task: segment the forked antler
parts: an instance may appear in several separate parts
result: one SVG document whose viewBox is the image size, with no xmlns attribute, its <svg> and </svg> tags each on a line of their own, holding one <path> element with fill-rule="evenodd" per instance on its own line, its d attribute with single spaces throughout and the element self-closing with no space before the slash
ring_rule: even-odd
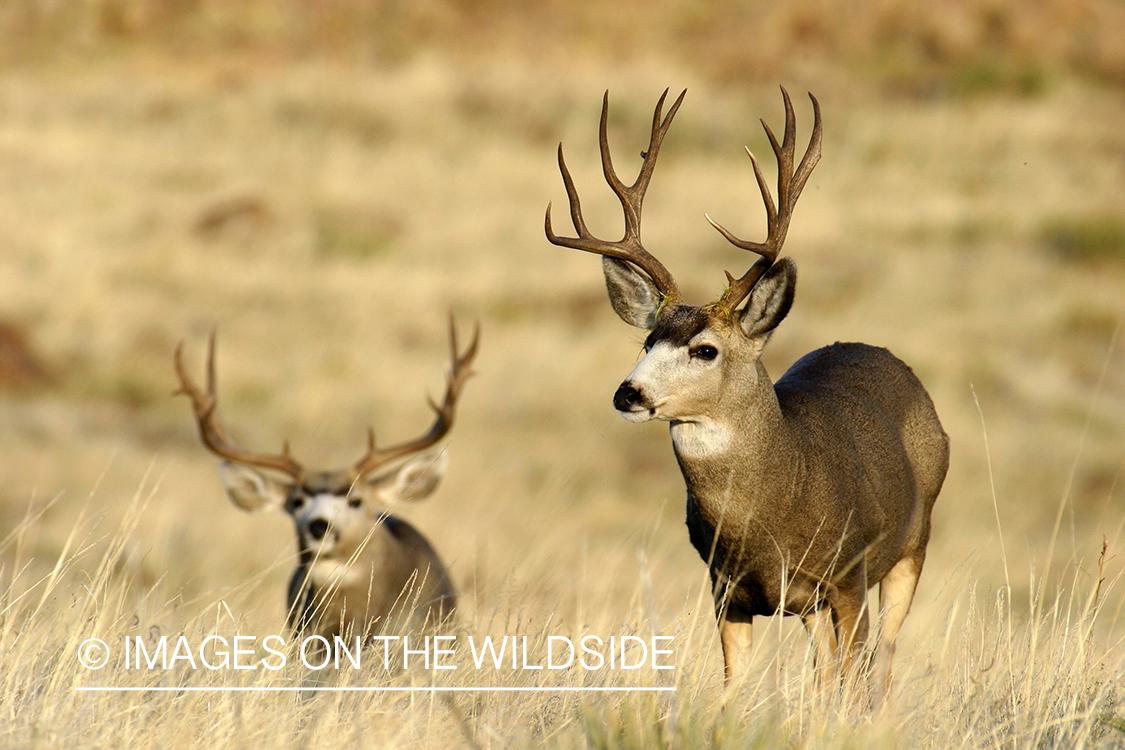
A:
<svg viewBox="0 0 1125 750">
<path fill-rule="evenodd" d="M 774 262 L 785 240 L 793 209 L 808 178 L 821 156 L 821 115 L 818 100 L 809 93 L 814 111 L 814 123 L 809 145 L 800 163 L 795 170 L 793 166 L 795 153 L 795 117 L 790 97 L 782 86 L 786 118 L 784 136 L 780 147 L 768 124 L 761 120 L 778 162 L 778 205 L 775 204 L 758 162 L 754 155 L 747 149 L 767 211 L 768 229 L 766 241 L 759 243 L 742 240 L 708 217 L 708 221 L 732 244 L 763 256 L 737 281 L 730 273 L 726 273 L 729 286 L 720 299 L 719 304 L 733 311 L 750 292 L 756 282 Z"/>
<path fill-rule="evenodd" d="M 218 415 L 214 355 L 216 334 L 213 330 L 209 338 L 207 364 L 207 389 L 204 393 L 191 380 L 187 374 L 182 361 L 183 342 L 178 346 L 175 353 L 175 366 L 180 382 L 180 388 L 174 395 L 186 394 L 191 398 L 202 441 L 214 454 L 236 463 L 280 471 L 301 482 L 306 474 L 304 467 L 292 458 L 286 440 L 281 454 L 262 454 L 245 451 L 232 444 Z M 479 325 L 475 328 L 472 342 L 463 354 L 459 352 L 455 325 L 451 317 L 450 325 L 451 359 L 452 363 L 443 402 L 440 407 L 430 399 L 430 404 L 438 416 L 429 431 L 419 438 L 386 448 L 376 448 L 374 429 L 369 427 L 367 452 L 360 460 L 346 470 L 352 481 L 393 460 L 431 447 L 447 434 L 453 423 L 455 405 L 465 382 L 471 374 L 469 367 L 476 354 L 479 340 Z"/>
<path fill-rule="evenodd" d="M 583 220 L 579 198 L 572 179 L 564 160 L 561 142 L 558 151 L 559 165 L 568 195 L 572 220 L 578 237 L 573 238 L 556 236 L 552 229 L 550 203 L 546 209 L 545 230 L 548 240 L 552 243 L 630 262 L 648 275 L 666 299 L 676 301 L 680 299 L 677 285 L 671 273 L 653 256 L 644 249 L 640 239 L 641 210 L 643 199 L 653 172 L 661 143 L 687 91 L 680 94 L 662 121 L 661 114 L 663 105 L 668 92 L 666 88 L 656 105 L 648 150 L 643 153 L 643 163 L 639 174 L 632 186 L 625 186 L 613 169 L 607 135 L 608 105 L 608 90 L 604 95 L 601 116 L 599 140 L 603 170 L 607 182 L 621 203 L 625 218 L 625 232 L 621 241 L 613 242 L 598 239 L 589 232 Z"/>
<path fill-rule="evenodd" d="M 205 446 L 221 457 L 236 463 L 280 471 L 300 482 L 306 470 L 290 456 L 288 442 L 284 442 L 282 454 L 278 455 L 252 453 L 238 448 L 231 443 L 218 414 L 214 355 L 216 334 L 213 329 L 209 338 L 207 362 L 207 392 L 201 392 L 188 377 L 182 361 L 183 342 L 178 345 L 175 354 L 175 366 L 180 382 L 180 388 L 174 395 L 184 394 L 190 397 L 202 440 Z"/>
<path fill-rule="evenodd" d="M 449 431 L 453 425 L 455 406 L 465 382 L 472 373 L 469 368 L 476 354 L 479 340 L 479 324 L 475 327 L 472 342 L 463 354 L 459 352 L 455 323 L 450 317 L 451 370 L 447 378 L 447 386 L 443 402 L 440 407 L 430 398 L 429 403 L 436 413 L 436 419 L 428 432 L 416 439 L 385 448 L 376 448 L 374 428 L 368 430 L 368 452 L 349 470 L 354 481 L 381 466 L 398 458 L 427 449 L 441 440 Z"/>
</svg>

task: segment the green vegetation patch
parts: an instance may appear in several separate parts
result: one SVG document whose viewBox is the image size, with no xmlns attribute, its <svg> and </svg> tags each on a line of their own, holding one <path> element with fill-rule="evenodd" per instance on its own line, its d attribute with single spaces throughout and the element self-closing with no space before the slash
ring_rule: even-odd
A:
<svg viewBox="0 0 1125 750">
<path fill-rule="evenodd" d="M 1039 228 L 1038 239 L 1047 250 L 1066 260 L 1079 263 L 1125 262 L 1125 218 L 1116 213 L 1099 213 L 1082 216 L 1058 216 L 1046 219 Z"/>
<path fill-rule="evenodd" d="M 384 254 L 392 249 L 403 232 L 401 221 L 388 212 L 372 211 L 356 211 L 332 208 L 318 210 L 314 216 L 314 239 L 316 254 L 323 258 L 338 258 L 359 261 L 367 260 Z"/>
</svg>

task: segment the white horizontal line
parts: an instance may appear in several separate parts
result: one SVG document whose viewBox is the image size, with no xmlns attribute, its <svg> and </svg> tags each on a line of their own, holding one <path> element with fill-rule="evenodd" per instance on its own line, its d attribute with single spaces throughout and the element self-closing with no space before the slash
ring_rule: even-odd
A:
<svg viewBox="0 0 1125 750">
<path fill-rule="evenodd" d="M 170 687 L 166 686 L 138 687 L 85 686 L 73 688 L 81 692 L 675 692 L 677 687 L 606 687 L 602 686 L 584 687 L 393 687 L 360 686 L 356 687 L 335 687 L 313 686 L 307 687 L 285 686 L 243 687 L 202 687 L 198 686 Z"/>
</svg>

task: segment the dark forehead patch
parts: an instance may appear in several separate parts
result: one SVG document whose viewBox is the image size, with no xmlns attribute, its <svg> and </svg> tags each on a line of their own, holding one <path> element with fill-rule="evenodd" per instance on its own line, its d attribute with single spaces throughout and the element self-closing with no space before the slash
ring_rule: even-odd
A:
<svg viewBox="0 0 1125 750">
<path fill-rule="evenodd" d="M 701 307 L 682 305 L 667 311 L 660 315 L 656 325 L 645 340 L 645 349 L 651 349 L 657 342 L 664 342 L 676 347 L 686 346 L 690 341 L 710 324 L 711 320 L 705 309 Z"/>
<path fill-rule="evenodd" d="M 350 479 L 345 472 L 316 472 L 308 475 L 300 488 L 309 495 L 324 494 L 346 495 L 350 488 Z"/>
</svg>

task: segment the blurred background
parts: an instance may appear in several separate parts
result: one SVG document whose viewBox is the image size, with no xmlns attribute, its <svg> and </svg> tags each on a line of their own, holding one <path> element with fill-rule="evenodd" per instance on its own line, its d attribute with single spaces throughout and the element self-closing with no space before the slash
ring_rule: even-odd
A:
<svg viewBox="0 0 1125 750">
<path fill-rule="evenodd" d="M 621 211 L 600 175 L 596 134 L 602 91 L 610 89 L 610 135 L 619 171 L 632 179 L 660 91 L 689 91 L 665 143 L 646 203 L 645 243 L 675 274 L 691 303 L 707 302 L 752 261 L 706 225 L 704 211 L 744 237 L 764 236 L 764 214 L 744 145 L 775 169 L 758 117 L 782 128 L 781 84 L 794 94 L 800 144 L 808 141 L 811 90 L 823 104 L 824 155 L 797 208 L 786 249 L 802 270 L 795 308 L 766 351 L 774 378 L 808 350 L 841 339 L 884 345 L 913 366 L 932 394 L 954 451 L 917 606 L 936 608 L 942 591 L 972 579 L 986 592 L 1011 581 L 1015 598 L 1028 598 L 1032 570 L 1086 576 L 1106 540 L 1110 573 L 1120 569 L 1125 441 L 1125 130 L 1125 5 L 1115 0 L 711 2 L 538 2 L 439 0 L 5 0 L 0 15 L 0 537 L 29 515 L 39 519 L 19 536 L 26 569 L 4 568 L 5 584 L 31 585 L 69 545 L 97 555 L 114 535 L 129 536 L 121 574 L 168 600 L 209 603 L 249 579 L 263 584 L 242 597 L 266 624 L 282 622 L 284 582 L 296 558 L 290 522 L 280 515 L 245 516 L 228 503 L 183 398 L 174 398 L 173 349 L 183 340 L 189 370 L 202 379 L 207 335 L 217 325 L 219 394 L 226 423 L 242 446 L 273 452 L 288 438 L 299 461 L 329 469 L 358 459 L 369 423 L 387 443 L 417 436 L 430 422 L 426 394 L 440 394 L 447 362 L 446 317 L 482 325 L 481 353 L 460 405 L 445 485 L 427 502 L 398 510 L 426 533 L 449 564 L 469 611 L 518 606 L 528 619 L 581 622 L 585 606 L 625 610 L 648 572 L 661 607 L 675 616 L 693 608 L 706 574 L 682 527 L 684 492 L 665 424 L 626 425 L 611 408 L 611 394 L 639 356 L 641 335 L 612 314 L 596 257 L 546 243 L 542 215 L 549 200 L 568 234 L 555 148 L 562 140 L 593 231 L 616 237 Z M 125 533 L 119 525 L 134 501 L 144 506 Z"/>
</svg>

